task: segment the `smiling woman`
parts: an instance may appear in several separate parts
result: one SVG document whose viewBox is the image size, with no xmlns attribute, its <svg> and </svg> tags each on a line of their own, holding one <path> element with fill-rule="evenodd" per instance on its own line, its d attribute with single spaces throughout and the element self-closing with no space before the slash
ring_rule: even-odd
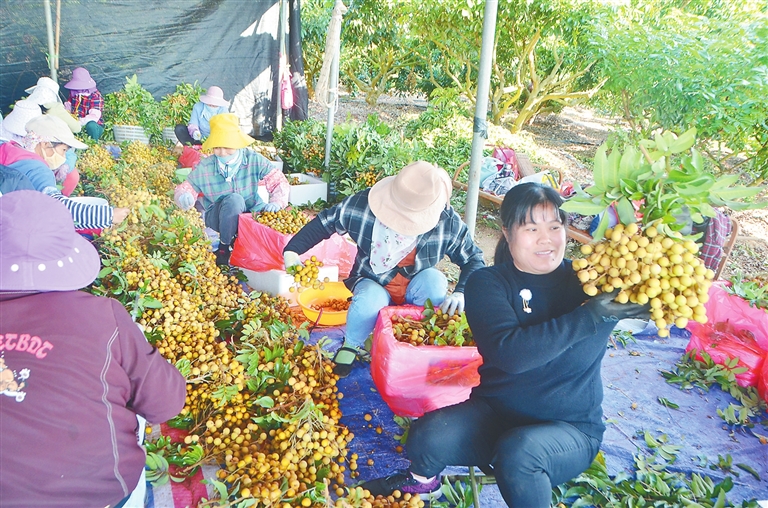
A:
<svg viewBox="0 0 768 508">
<path fill-rule="evenodd" d="M 497 245 L 494 266 L 477 270 L 470 276 L 465 289 L 467 318 L 484 363 L 478 370 L 481 379 L 466 402 L 427 413 L 411 425 L 407 452 L 412 461 L 410 470 L 369 482 L 364 485 L 372 494 L 388 494 L 396 489 L 417 493 L 429 492 L 439 481 L 438 474 L 448 465 L 475 466 L 494 474 L 505 502 L 510 506 L 549 507 L 552 487 L 569 480 L 587 469 L 598 452 L 603 434 L 601 364 L 610 332 L 620 318 L 648 316 L 648 309 L 638 304 L 618 304 L 611 293 L 588 299 L 568 260 L 564 260 L 566 216 L 560 208 L 562 199 L 555 189 L 540 184 L 526 183 L 515 186 L 507 193 L 501 207 L 502 235 Z"/>
</svg>

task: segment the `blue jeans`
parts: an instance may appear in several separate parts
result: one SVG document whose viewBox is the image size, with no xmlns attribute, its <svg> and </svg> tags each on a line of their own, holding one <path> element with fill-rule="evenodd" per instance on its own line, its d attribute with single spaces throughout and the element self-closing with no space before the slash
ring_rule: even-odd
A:
<svg viewBox="0 0 768 508">
<path fill-rule="evenodd" d="M 512 508 L 549 508 L 552 494 L 552 488 L 573 478 L 588 468 L 599 451 L 600 440 L 585 434 L 570 424 L 560 421 L 535 423 L 518 421 L 495 411 L 484 399 L 477 397 L 458 404 L 427 413 L 412 424 L 407 443 L 407 453 L 412 462 L 411 469 L 415 474 L 430 477 L 437 475 L 447 466 L 477 466 L 487 472 L 491 468 L 505 502 Z"/>
<path fill-rule="evenodd" d="M 378 314 L 381 309 L 391 304 L 390 295 L 384 287 L 370 279 L 363 278 L 354 286 L 352 299 L 347 316 L 345 339 L 345 346 L 362 348 L 365 341 L 374 329 Z M 447 289 L 447 280 L 444 274 L 436 268 L 428 268 L 415 275 L 409 283 L 406 290 L 405 303 L 423 306 L 428 298 L 434 306 L 439 306 L 445 300 Z"/>
<path fill-rule="evenodd" d="M 232 193 L 221 197 L 205 212 L 205 225 L 220 233 L 220 245 L 231 245 L 238 229 L 239 214 L 246 212 L 246 207 L 244 198 L 240 194 Z"/>
</svg>

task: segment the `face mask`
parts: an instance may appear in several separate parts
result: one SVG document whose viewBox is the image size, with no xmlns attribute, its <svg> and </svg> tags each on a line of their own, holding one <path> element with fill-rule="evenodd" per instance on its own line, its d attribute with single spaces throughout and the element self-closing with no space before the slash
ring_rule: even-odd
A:
<svg viewBox="0 0 768 508">
<path fill-rule="evenodd" d="M 208 114 L 212 115 L 216 114 L 217 107 L 212 106 L 205 104 L 204 105 L 204 109 Z"/>
<path fill-rule="evenodd" d="M 238 151 L 236 151 L 231 154 L 227 156 L 216 156 L 218 161 L 223 165 L 227 165 L 228 163 L 233 161 L 238 155 Z"/>
<path fill-rule="evenodd" d="M 55 151 L 52 156 L 47 156 L 44 150 L 43 157 L 49 168 L 56 169 L 66 162 L 66 157 L 62 155 Z"/>
</svg>

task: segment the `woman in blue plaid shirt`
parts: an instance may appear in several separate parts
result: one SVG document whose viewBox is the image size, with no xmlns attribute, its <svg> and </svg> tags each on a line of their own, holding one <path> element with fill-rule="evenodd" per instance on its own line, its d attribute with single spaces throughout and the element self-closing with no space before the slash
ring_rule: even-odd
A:
<svg viewBox="0 0 768 508">
<path fill-rule="evenodd" d="M 450 314 L 462 312 L 464 307 L 463 289 L 469 275 L 484 264 L 482 251 L 475 245 L 467 228 L 456 211 L 449 204 L 452 188 L 451 179 L 444 170 L 423 160 L 406 165 L 397 175 L 382 179 L 372 187 L 349 197 L 335 206 L 320 213 L 290 240 L 284 250 L 286 268 L 300 264 L 299 256 L 333 234 L 348 234 L 357 245 L 357 255 L 349 277 L 344 283 L 354 292 L 347 317 L 345 341 L 334 357 L 336 364 L 335 372 L 341 377 L 347 376 L 365 341 L 373 330 L 380 309 L 393 304 L 424 305 L 427 299 Z M 452 294 L 446 295 L 448 286 L 446 276 L 434 266 L 446 255 L 461 268 L 461 274 Z"/>
</svg>

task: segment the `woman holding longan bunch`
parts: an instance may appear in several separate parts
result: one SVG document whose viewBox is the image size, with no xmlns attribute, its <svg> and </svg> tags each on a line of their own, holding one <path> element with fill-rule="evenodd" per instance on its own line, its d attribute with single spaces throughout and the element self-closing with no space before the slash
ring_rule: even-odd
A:
<svg viewBox="0 0 768 508">
<path fill-rule="evenodd" d="M 368 482 L 364 485 L 373 495 L 388 494 L 395 490 L 423 494 L 440 488 L 440 473 L 447 465 L 476 466 L 495 475 L 501 494 L 510 507 L 549 508 L 552 487 L 570 480 L 588 468 L 598 452 L 603 437 L 601 363 L 611 331 L 621 318 L 649 318 L 649 305 L 614 302 L 616 292 L 587 297 L 570 260 L 564 260 L 567 219 L 559 193 L 550 187 L 533 183 L 517 184 L 506 194 L 501 207 L 502 233 L 494 255 L 494 266 L 479 269 L 470 276 L 465 289 L 467 318 L 483 362 L 479 370 L 481 380 L 467 401 L 427 413 L 411 425 L 407 449 L 412 463 L 409 470 Z"/>
</svg>

